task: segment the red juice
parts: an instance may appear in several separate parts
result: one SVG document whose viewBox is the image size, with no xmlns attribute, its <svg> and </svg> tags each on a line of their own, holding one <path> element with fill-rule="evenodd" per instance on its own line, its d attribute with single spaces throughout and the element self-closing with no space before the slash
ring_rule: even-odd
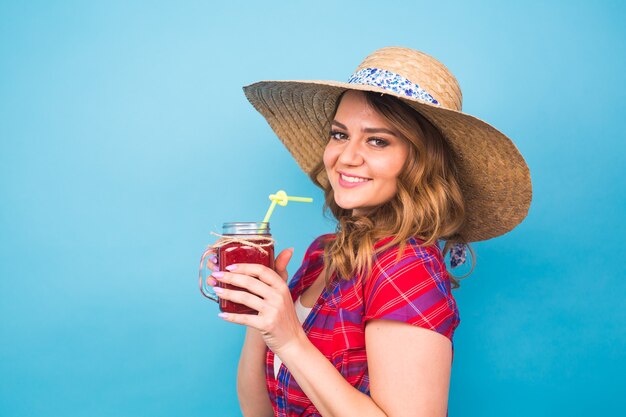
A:
<svg viewBox="0 0 626 417">
<path fill-rule="evenodd" d="M 248 245 L 244 242 L 237 241 L 227 243 L 219 248 L 218 254 L 220 270 L 223 270 L 228 265 L 240 263 L 254 263 L 264 265 L 274 270 L 274 247 L 273 242 L 270 237 L 262 236 L 237 236 L 236 237 L 261 246 L 262 247 L 256 247 Z M 227 300 L 221 299 L 219 301 L 220 310 L 224 312 L 244 314 L 257 314 L 258 312 L 244 305 Z M 243 291 L 247 291 L 239 287 L 229 284 L 218 282 L 218 286 L 223 288 Z"/>
</svg>

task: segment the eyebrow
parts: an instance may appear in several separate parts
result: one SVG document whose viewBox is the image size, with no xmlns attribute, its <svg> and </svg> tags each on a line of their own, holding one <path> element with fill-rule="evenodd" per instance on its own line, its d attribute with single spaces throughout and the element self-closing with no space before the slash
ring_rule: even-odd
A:
<svg viewBox="0 0 626 417">
<path fill-rule="evenodd" d="M 394 136 L 398 136 L 399 135 L 395 132 L 389 129 L 383 128 L 365 128 L 362 132 L 369 133 L 384 133 L 389 134 Z M 345 130 L 348 130 L 347 126 L 341 123 L 336 120 L 333 120 L 332 124 L 337 126 Z"/>
</svg>

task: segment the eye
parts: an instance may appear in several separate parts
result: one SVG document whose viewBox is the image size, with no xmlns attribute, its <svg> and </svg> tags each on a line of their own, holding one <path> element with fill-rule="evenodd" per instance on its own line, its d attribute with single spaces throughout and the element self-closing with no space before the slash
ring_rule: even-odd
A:
<svg viewBox="0 0 626 417">
<path fill-rule="evenodd" d="M 345 133 L 338 131 L 331 131 L 329 135 L 330 139 L 339 140 L 343 140 L 347 139 L 347 135 Z"/>
<path fill-rule="evenodd" d="M 389 145 L 389 143 L 387 140 L 380 138 L 375 137 L 369 139 L 368 142 L 376 147 L 383 148 Z"/>
</svg>

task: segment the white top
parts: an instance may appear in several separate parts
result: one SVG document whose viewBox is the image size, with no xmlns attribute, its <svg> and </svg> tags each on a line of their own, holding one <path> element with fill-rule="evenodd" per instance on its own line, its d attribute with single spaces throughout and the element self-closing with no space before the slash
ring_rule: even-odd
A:
<svg viewBox="0 0 626 417">
<path fill-rule="evenodd" d="M 312 309 L 311 307 L 307 307 L 303 306 L 301 302 L 300 297 L 298 297 L 294 304 L 296 314 L 300 323 L 303 324 L 308 316 Z M 277 377 L 282 362 L 278 356 L 279 355 L 274 355 L 274 373 Z"/>
</svg>

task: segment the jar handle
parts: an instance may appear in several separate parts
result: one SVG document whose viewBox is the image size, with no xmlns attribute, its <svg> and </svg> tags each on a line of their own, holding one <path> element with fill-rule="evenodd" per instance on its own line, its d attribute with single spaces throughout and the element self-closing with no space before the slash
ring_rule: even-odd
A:
<svg viewBox="0 0 626 417">
<path fill-rule="evenodd" d="M 210 273 L 208 269 L 206 264 L 211 254 L 215 254 L 215 249 L 211 246 L 209 246 L 202 255 L 200 263 L 199 272 L 199 287 L 201 294 L 207 298 L 216 302 L 220 302 L 218 297 L 213 290 L 211 286 L 207 285 L 206 280 Z"/>
</svg>

